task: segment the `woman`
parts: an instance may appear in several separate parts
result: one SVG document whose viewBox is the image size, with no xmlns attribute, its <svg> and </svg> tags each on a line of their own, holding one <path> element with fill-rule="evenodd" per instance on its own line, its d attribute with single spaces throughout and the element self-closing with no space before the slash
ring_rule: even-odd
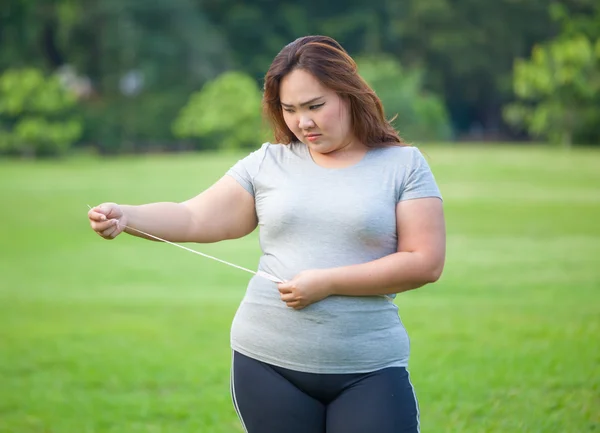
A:
<svg viewBox="0 0 600 433">
<path fill-rule="evenodd" d="M 232 324 L 231 345 L 233 350 L 231 388 L 234 406 L 247 433 L 392 433 L 420 431 L 418 406 L 408 373 L 409 341 L 393 300 L 396 294 L 436 281 L 441 276 L 445 255 L 445 227 L 441 195 L 426 161 L 417 149 L 406 145 L 385 118 L 380 100 L 357 73 L 355 63 L 335 40 L 321 36 L 308 36 L 292 42 L 276 56 L 265 78 L 263 109 L 273 125 L 276 144 L 268 143 L 237 163 L 214 186 L 184 203 L 157 203 L 130 207 L 107 202 L 89 211 L 92 228 L 104 238 L 113 239 L 126 225 L 173 242 L 212 242 L 245 236 L 259 226 L 262 252 L 258 269 L 285 281 L 279 284 L 258 275 L 252 278 Z M 129 234 L 140 234 L 125 227 Z"/>
</svg>

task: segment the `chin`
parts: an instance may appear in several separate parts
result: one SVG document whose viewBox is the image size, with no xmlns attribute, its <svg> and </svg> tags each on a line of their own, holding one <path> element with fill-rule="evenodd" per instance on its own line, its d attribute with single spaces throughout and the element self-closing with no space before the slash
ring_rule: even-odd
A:
<svg viewBox="0 0 600 433">
<path fill-rule="evenodd" d="M 322 153 L 327 152 L 329 152 L 331 147 L 328 143 L 329 142 L 319 140 L 318 142 L 314 142 L 306 141 L 305 144 L 310 148 L 314 150 L 318 151 Z"/>
<path fill-rule="evenodd" d="M 310 149 L 321 154 L 325 154 L 331 151 L 328 147 L 323 145 L 324 144 L 310 143 L 306 143 L 309 148 Z"/>
</svg>

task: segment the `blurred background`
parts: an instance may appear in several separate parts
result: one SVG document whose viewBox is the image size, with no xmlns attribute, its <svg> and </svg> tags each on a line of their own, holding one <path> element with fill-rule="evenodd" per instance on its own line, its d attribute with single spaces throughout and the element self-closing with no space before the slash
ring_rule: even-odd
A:
<svg viewBox="0 0 600 433">
<path fill-rule="evenodd" d="M 238 161 L 270 137 L 260 115 L 262 79 L 274 56 L 288 43 L 305 34 L 324 34 L 336 38 L 357 61 L 360 73 L 376 90 L 404 139 L 423 150 L 443 194 L 448 234 L 447 261 L 443 276 L 436 284 L 398 295 L 395 301 L 411 339 L 411 376 L 419 401 L 422 432 L 440 433 L 579 433 L 600 431 L 600 57 L 600 0 L 306 0 L 302 2 L 257 0 L 0 0 L 0 433 L 242 433 L 229 393 L 229 329 L 250 275 L 165 244 L 124 236 L 107 243 L 90 230 L 86 207 L 108 201 L 131 204 L 187 200 L 210 186 Z M 245 238 L 191 248 L 255 270 L 261 253 L 256 231 Z"/>
<path fill-rule="evenodd" d="M 336 38 L 358 62 L 361 73 L 378 92 L 390 117 L 398 113 L 397 127 L 409 142 L 478 142 L 543 141 L 566 146 L 600 144 L 600 3 L 595 0 L 501 0 L 490 2 L 471 0 L 378 0 L 285 2 L 267 0 L 246 2 L 226 0 L 3 0 L 0 10 L 0 154 L 34 156 L 59 155 L 81 148 L 104 154 L 254 147 L 261 141 L 260 102 L 262 79 L 272 59 L 284 45 L 305 34 L 324 34 Z"/>
</svg>

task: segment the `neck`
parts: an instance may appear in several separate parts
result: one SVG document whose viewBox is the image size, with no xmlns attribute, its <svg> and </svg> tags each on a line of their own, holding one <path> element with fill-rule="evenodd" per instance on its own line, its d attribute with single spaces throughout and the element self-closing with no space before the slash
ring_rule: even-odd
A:
<svg viewBox="0 0 600 433">
<path fill-rule="evenodd" d="M 314 162 L 324 167 L 331 168 L 344 168 L 358 163 L 365 156 L 369 149 L 367 146 L 358 142 L 352 141 L 347 144 L 340 147 L 333 151 L 326 153 L 320 153 L 316 151 L 312 151 L 309 146 L 309 152 Z"/>
<path fill-rule="evenodd" d="M 334 150 L 322 155 L 334 158 L 338 158 L 342 159 L 345 158 L 351 158 L 357 154 L 364 154 L 369 148 L 354 138 L 349 138 L 346 142 L 342 143 L 339 147 Z"/>
</svg>

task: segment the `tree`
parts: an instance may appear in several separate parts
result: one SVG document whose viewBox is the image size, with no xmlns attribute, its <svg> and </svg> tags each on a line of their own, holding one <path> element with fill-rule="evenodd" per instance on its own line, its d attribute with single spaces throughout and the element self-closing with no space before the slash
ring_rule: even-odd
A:
<svg viewBox="0 0 600 433">
<path fill-rule="evenodd" d="M 246 4 L 231 0 L 197 0 L 211 20 L 223 29 L 233 50 L 235 67 L 259 79 L 263 77 L 272 59 L 283 46 L 298 37 L 310 34 L 324 34 L 334 37 L 354 56 L 390 53 L 406 67 L 422 68 L 423 87 L 443 97 L 455 128 L 461 132 L 468 132 L 474 123 L 489 131 L 506 131 L 501 114 L 501 105 L 513 99 L 510 84 L 514 57 L 527 55 L 535 42 L 551 37 L 559 30 L 547 13 L 547 0 L 413 0 L 329 1 L 307 0 L 301 3 L 281 2 L 262 0 Z M 568 3 L 580 2 L 584 0 L 564 0 Z"/>
<path fill-rule="evenodd" d="M 241 72 L 234 71 L 223 74 L 206 84 L 202 89 L 191 96 L 189 101 L 173 124 L 173 131 L 176 137 L 187 138 L 195 137 L 216 142 L 218 148 L 225 149 L 236 149 L 246 147 L 255 147 L 259 141 L 263 141 L 265 137 L 262 129 L 261 106 L 261 94 L 253 78 Z"/>
<path fill-rule="evenodd" d="M 76 97 L 62 85 L 57 76 L 46 77 L 37 69 L 25 69 L 23 70 L 9 70 L 0 76 L 0 151 L 28 155 L 57 155 L 64 154 L 81 135 L 82 129 L 82 124 L 74 115 L 72 110 L 76 105 Z"/>
<path fill-rule="evenodd" d="M 526 128 L 531 135 L 569 146 L 575 141 L 600 138 L 600 67 L 600 5 L 594 15 L 586 15 L 581 18 L 570 18 L 563 6 L 555 5 L 552 10 L 554 16 L 563 21 L 563 31 L 560 36 L 546 43 L 535 45 L 530 60 L 516 59 L 514 70 L 514 92 L 521 101 L 505 106 L 504 115 L 507 122 L 516 127 Z M 595 19 L 598 26 L 587 25 Z"/>
<path fill-rule="evenodd" d="M 122 150 L 123 142 L 132 151 L 153 146 L 167 147 L 173 144 L 171 124 L 190 94 L 225 70 L 237 70 L 249 74 L 259 83 L 272 59 L 283 46 L 298 37 L 310 34 L 325 34 L 336 38 L 354 57 L 390 53 L 407 69 L 422 71 L 422 87 L 442 97 L 458 134 L 468 132 L 474 125 L 488 133 L 507 133 L 499 108 L 515 99 L 512 89 L 513 58 L 529 56 L 533 44 L 556 36 L 561 27 L 550 19 L 547 0 L 500 0 L 489 2 L 478 0 L 358 0 L 306 1 L 299 3 L 262 0 L 246 3 L 232 0 L 7 0 L 0 10 L 0 72 L 9 68 L 34 67 L 47 73 L 65 65 L 71 65 L 78 75 L 90 80 L 92 97 L 82 103 L 84 111 L 84 134 L 81 143 L 97 144 L 105 152 Z M 575 18 L 571 31 L 588 36 L 600 27 L 596 19 L 585 22 L 579 16 L 589 15 L 598 0 L 560 0 L 560 4 Z M 122 86 L 136 76 L 139 86 Z"/>
<path fill-rule="evenodd" d="M 490 133 L 497 134 L 506 131 L 501 115 L 501 106 L 513 98 L 510 87 L 513 61 L 515 57 L 527 55 L 534 42 L 551 37 L 557 30 L 547 13 L 547 0 L 498 0 L 492 1 L 470 0 L 415 0 L 405 1 L 385 0 L 387 11 L 383 25 L 383 31 L 387 36 L 382 48 L 395 55 L 404 66 L 422 66 L 426 72 L 424 86 L 443 96 L 450 113 L 454 127 L 460 133 L 468 133 L 475 125 Z"/>
<path fill-rule="evenodd" d="M 433 93 L 426 91 L 423 87 L 423 71 L 417 68 L 407 69 L 403 68 L 397 60 L 390 56 L 379 55 L 361 57 L 357 59 L 358 71 L 376 92 L 382 101 L 387 117 L 391 118 L 396 117 L 395 123 L 404 139 L 411 141 L 444 141 L 450 139 L 452 132 L 448 115 L 443 100 Z"/>
<path fill-rule="evenodd" d="M 231 66 L 230 51 L 221 32 L 206 19 L 200 7 L 192 0 L 50 0 L 40 2 L 33 0 L 9 0 L 7 7 L 0 8 L 0 71 L 20 66 L 35 67 L 47 74 L 67 65 L 73 68 L 76 74 L 89 80 L 90 86 L 89 96 L 81 104 L 85 127 L 82 141 L 96 145 L 104 152 L 118 152 L 125 147 L 130 150 L 143 148 L 147 145 L 173 143 L 170 125 L 190 93 Z"/>
</svg>

